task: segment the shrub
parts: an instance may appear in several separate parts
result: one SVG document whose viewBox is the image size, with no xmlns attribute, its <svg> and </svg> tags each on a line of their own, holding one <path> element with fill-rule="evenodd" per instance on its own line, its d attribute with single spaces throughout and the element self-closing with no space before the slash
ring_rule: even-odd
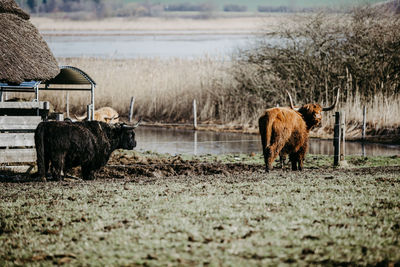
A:
<svg viewBox="0 0 400 267">
<path fill-rule="evenodd" d="M 388 14 L 382 14 L 371 8 L 356 9 L 350 16 L 338 18 L 322 14 L 314 15 L 307 21 L 294 29 L 283 29 L 276 34 L 281 41 L 277 46 L 268 43 L 269 36 L 265 36 L 265 42 L 261 42 L 251 49 L 243 52 L 236 58 L 235 78 L 238 83 L 240 90 L 256 95 L 274 104 L 279 103 L 286 97 L 283 91 L 287 89 L 304 102 L 330 102 L 334 94 L 333 88 L 340 87 L 345 98 L 351 95 L 359 94 L 366 102 L 379 93 L 386 97 L 391 97 L 399 93 L 400 76 L 398 71 L 400 67 L 400 21 L 398 17 Z"/>
</svg>

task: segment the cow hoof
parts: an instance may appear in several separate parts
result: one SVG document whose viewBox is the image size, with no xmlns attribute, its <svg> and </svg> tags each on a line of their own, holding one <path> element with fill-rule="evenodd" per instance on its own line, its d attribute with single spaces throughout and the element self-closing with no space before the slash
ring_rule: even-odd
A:
<svg viewBox="0 0 400 267">
<path fill-rule="evenodd" d="M 39 176 L 35 178 L 36 181 L 41 182 L 46 182 L 47 180 L 45 176 Z"/>
</svg>

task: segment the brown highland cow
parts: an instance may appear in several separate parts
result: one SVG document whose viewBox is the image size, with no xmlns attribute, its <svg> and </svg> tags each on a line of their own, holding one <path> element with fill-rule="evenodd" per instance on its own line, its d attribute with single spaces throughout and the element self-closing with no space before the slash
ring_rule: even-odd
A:
<svg viewBox="0 0 400 267">
<path fill-rule="evenodd" d="M 267 172 L 272 169 L 272 164 L 278 155 L 288 155 L 292 165 L 292 170 L 302 170 L 305 156 L 308 146 L 309 131 L 314 127 L 320 124 L 322 116 L 321 112 L 334 109 L 338 101 L 340 91 L 338 90 L 334 103 L 329 107 L 322 107 L 318 104 L 306 104 L 298 108 L 294 107 L 292 98 L 287 91 L 290 101 L 290 107 L 279 107 L 267 109 L 264 114 L 259 119 L 259 130 L 261 137 L 264 159 Z"/>
</svg>

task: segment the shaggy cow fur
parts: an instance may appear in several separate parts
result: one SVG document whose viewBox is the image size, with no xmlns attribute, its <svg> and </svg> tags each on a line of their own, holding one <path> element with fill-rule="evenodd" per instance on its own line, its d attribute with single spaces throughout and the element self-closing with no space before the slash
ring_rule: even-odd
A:
<svg viewBox="0 0 400 267">
<path fill-rule="evenodd" d="M 324 108 L 317 104 L 306 104 L 298 108 L 294 108 L 292 100 L 290 96 L 291 107 L 273 108 L 267 109 L 263 115 L 259 119 L 259 130 L 261 137 L 264 159 L 267 172 L 272 169 L 272 164 L 277 156 L 281 155 L 282 159 L 288 154 L 292 165 L 292 170 L 302 170 L 305 156 L 308 146 L 308 142 L 309 132 L 313 127 L 318 126 L 321 122 L 322 116 L 321 112 L 331 110 L 335 107 L 339 97 L 339 89 L 334 104 L 328 108 Z"/>
<path fill-rule="evenodd" d="M 37 157 L 38 176 L 45 177 L 49 170 L 51 164 L 53 178 L 57 180 L 61 180 L 61 171 L 65 173 L 74 166 L 81 166 L 82 179 L 94 179 L 94 171 L 100 168 L 106 164 L 111 154 L 114 150 L 119 148 L 126 149 L 132 149 L 136 146 L 135 135 L 133 127 L 127 127 L 122 124 L 109 125 L 103 122 L 93 121 L 77 122 L 73 123 L 69 122 L 60 122 L 53 121 L 49 122 L 41 122 L 38 126 L 35 132 L 35 141 Z"/>
</svg>

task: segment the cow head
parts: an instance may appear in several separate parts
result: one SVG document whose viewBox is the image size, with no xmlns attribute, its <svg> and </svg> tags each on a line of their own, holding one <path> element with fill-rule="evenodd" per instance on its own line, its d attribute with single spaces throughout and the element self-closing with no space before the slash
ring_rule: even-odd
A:
<svg viewBox="0 0 400 267">
<path fill-rule="evenodd" d="M 127 149 L 127 150 L 131 150 L 135 147 L 137 143 L 135 139 L 135 133 L 134 129 L 139 126 L 141 120 L 139 120 L 135 125 L 131 126 L 127 125 L 123 123 L 115 124 L 114 126 L 117 130 L 119 137 L 119 143 L 118 148 Z"/>
<path fill-rule="evenodd" d="M 111 124 L 119 122 L 119 115 L 117 114 L 111 117 L 104 117 L 105 122 Z"/>
<path fill-rule="evenodd" d="M 338 101 L 340 94 L 340 89 L 338 89 L 336 97 L 334 102 L 331 106 L 327 107 L 322 107 L 321 105 L 317 104 L 306 104 L 300 107 L 295 107 L 293 103 L 292 97 L 288 91 L 286 91 L 289 97 L 290 103 L 290 107 L 300 113 L 306 123 L 308 129 L 310 130 L 314 127 L 320 125 L 322 117 L 322 111 L 329 111 L 334 109 Z"/>
</svg>

